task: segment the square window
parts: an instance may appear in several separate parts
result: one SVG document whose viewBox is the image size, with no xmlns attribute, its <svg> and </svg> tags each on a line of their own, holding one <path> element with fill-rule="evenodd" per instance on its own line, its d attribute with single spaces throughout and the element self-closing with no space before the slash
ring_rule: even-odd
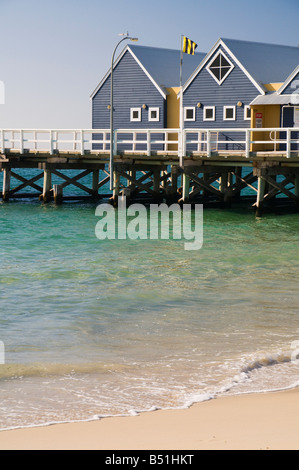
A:
<svg viewBox="0 0 299 470">
<path fill-rule="evenodd" d="M 153 108 L 149 108 L 148 119 L 150 121 L 159 121 L 159 108 L 157 107 Z"/>
<path fill-rule="evenodd" d="M 195 107 L 185 107 L 184 110 L 184 120 L 187 121 L 195 121 Z"/>
<path fill-rule="evenodd" d="M 246 105 L 244 108 L 244 120 L 251 120 L 251 109 L 249 105 Z"/>
<path fill-rule="evenodd" d="M 131 108 L 130 111 L 130 121 L 141 121 L 141 108 Z"/>
<path fill-rule="evenodd" d="M 235 120 L 235 106 L 224 106 L 223 111 L 223 119 L 226 120 Z"/>
<path fill-rule="evenodd" d="M 214 106 L 212 107 L 204 107 L 204 121 L 215 121 L 215 108 Z"/>
</svg>

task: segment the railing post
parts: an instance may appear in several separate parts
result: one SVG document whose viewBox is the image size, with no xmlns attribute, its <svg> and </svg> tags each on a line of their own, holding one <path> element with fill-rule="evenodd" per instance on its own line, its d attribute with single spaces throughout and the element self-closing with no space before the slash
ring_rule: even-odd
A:
<svg viewBox="0 0 299 470">
<path fill-rule="evenodd" d="M 37 150 L 37 133 L 35 130 L 33 134 L 34 144 L 34 150 Z"/>
<path fill-rule="evenodd" d="M 207 157 L 211 157 L 211 131 L 209 128 L 207 131 Z"/>
<path fill-rule="evenodd" d="M 245 150 L 245 154 L 246 158 L 249 158 L 250 154 L 250 135 L 251 131 L 252 130 L 248 129 L 246 131 L 246 137 Z"/>
<path fill-rule="evenodd" d="M 180 167 L 183 167 L 183 137 L 184 129 L 182 129 L 180 128 L 178 132 L 178 151 L 179 161 Z"/>
<path fill-rule="evenodd" d="M 186 136 L 187 130 L 185 129 L 183 130 L 182 139 L 182 153 L 183 151 L 182 156 L 185 157 L 186 155 L 186 139 L 187 141 Z"/>
<path fill-rule="evenodd" d="M 5 147 L 4 134 L 5 132 L 2 128 L 1 130 L 1 152 L 4 153 L 5 151 Z"/>
<path fill-rule="evenodd" d="M 23 149 L 24 144 L 23 139 L 23 130 L 19 130 L 20 134 L 20 153 L 23 154 L 24 152 L 24 147 Z"/>
<path fill-rule="evenodd" d="M 53 131 L 51 130 L 49 131 L 50 135 L 50 139 L 49 144 L 50 142 L 50 155 L 53 155 Z"/>
<path fill-rule="evenodd" d="M 71 150 L 76 151 L 76 142 L 77 132 L 75 131 L 73 131 L 73 149 Z"/>
<path fill-rule="evenodd" d="M 291 156 L 291 131 L 290 127 L 287 131 L 287 158 L 290 158 Z"/>
<path fill-rule="evenodd" d="M 150 130 L 147 130 L 147 156 L 151 156 L 151 135 Z"/>
<path fill-rule="evenodd" d="M 81 130 L 81 155 L 84 155 L 84 132 L 85 131 Z"/>
</svg>

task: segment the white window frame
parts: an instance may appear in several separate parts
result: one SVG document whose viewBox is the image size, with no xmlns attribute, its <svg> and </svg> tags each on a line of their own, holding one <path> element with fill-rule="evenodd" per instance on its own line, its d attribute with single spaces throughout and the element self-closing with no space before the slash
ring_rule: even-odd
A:
<svg viewBox="0 0 299 470">
<path fill-rule="evenodd" d="M 247 110 L 250 110 L 251 113 L 251 109 L 250 105 L 245 105 L 244 108 L 244 120 L 248 120 L 251 121 L 251 116 L 249 117 L 247 117 Z"/>
<path fill-rule="evenodd" d="M 195 119 L 195 107 L 184 107 L 184 121 L 193 121 L 194 123 Z M 187 111 L 189 111 L 192 110 L 193 112 L 193 117 L 191 118 L 187 118 Z"/>
<path fill-rule="evenodd" d="M 206 121 L 215 121 L 216 117 L 216 111 L 215 106 L 204 106 L 204 110 L 202 111 L 204 111 L 203 120 Z M 207 118 L 206 115 L 206 111 L 208 110 L 212 110 L 213 112 L 213 114 L 211 118 Z"/>
<path fill-rule="evenodd" d="M 221 85 L 230 74 L 234 68 L 234 65 L 224 52 L 221 50 L 220 50 L 212 57 L 211 61 L 207 64 L 206 69 L 217 83 L 219 84 L 217 85 Z M 217 79 L 217 78 L 210 69 L 210 67 L 215 60 L 218 56 L 220 54 L 226 59 L 230 66 L 230 68 L 229 70 L 224 77 L 220 80 Z"/>
<path fill-rule="evenodd" d="M 159 122 L 160 120 L 160 114 L 159 110 L 160 111 L 159 107 L 149 107 L 148 114 L 148 121 L 152 121 Z M 151 116 L 151 112 L 154 111 L 157 113 L 157 117 L 153 118 Z"/>
<path fill-rule="evenodd" d="M 141 108 L 130 108 L 130 121 L 133 122 L 140 122 L 141 120 Z M 133 113 L 137 111 L 138 113 L 138 117 L 136 118 L 133 117 Z"/>
<path fill-rule="evenodd" d="M 223 120 L 228 121 L 235 121 L 236 119 L 236 106 L 224 106 L 223 109 Z M 226 116 L 226 112 L 228 109 L 232 109 L 233 111 L 233 116 L 234 117 L 230 118 Z"/>
</svg>

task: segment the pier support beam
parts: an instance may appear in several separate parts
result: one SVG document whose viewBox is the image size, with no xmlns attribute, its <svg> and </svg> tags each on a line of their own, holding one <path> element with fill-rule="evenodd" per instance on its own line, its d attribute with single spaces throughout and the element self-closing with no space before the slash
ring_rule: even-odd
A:
<svg viewBox="0 0 299 470">
<path fill-rule="evenodd" d="M 178 166 L 176 165 L 172 165 L 171 168 L 171 185 L 173 189 L 173 192 L 177 192 L 178 174 Z"/>
<path fill-rule="evenodd" d="M 177 191 L 178 173 L 178 169 L 177 165 L 172 165 L 170 171 L 170 184 L 165 186 L 165 195 L 166 201 L 169 203 L 173 203 L 176 199 L 177 201 Z"/>
<path fill-rule="evenodd" d="M 51 194 L 52 184 L 52 175 L 51 170 L 47 169 L 45 169 L 44 172 L 43 191 L 42 198 L 44 202 L 49 202 Z"/>
<path fill-rule="evenodd" d="M 258 179 L 258 189 L 256 205 L 256 214 L 257 216 L 261 216 L 263 211 L 263 202 L 265 193 L 266 183 L 265 179 L 261 176 L 259 176 Z"/>
<path fill-rule="evenodd" d="M 298 199 L 299 197 L 299 172 L 296 172 L 295 175 L 294 180 L 294 184 L 295 190 L 294 188 L 295 194 L 295 195 Z"/>
<path fill-rule="evenodd" d="M 188 175 L 184 172 L 182 175 L 182 202 L 184 203 L 189 201 L 190 183 L 190 176 Z"/>
<path fill-rule="evenodd" d="M 112 200 L 114 205 L 117 204 L 120 188 L 120 174 L 115 168 L 113 171 L 113 191 Z"/>
<path fill-rule="evenodd" d="M 220 185 L 219 189 L 223 194 L 227 190 L 228 184 L 228 172 L 223 172 L 221 175 L 220 181 Z"/>
<path fill-rule="evenodd" d="M 98 196 L 98 192 L 99 186 L 98 187 L 99 181 L 99 169 L 94 169 L 92 173 L 92 189 L 96 196 L 97 194 Z"/>
<path fill-rule="evenodd" d="M 160 191 L 160 187 L 161 171 L 158 169 L 154 169 L 153 174 L 153 191 L 157 200 L 159 199 Z"/>
<path fill-rule="evenodd" d="M 133 181 L 137 180 L 136 179 L 136 170 L 129 170 L 128 173 L 129 177 L 130 175 L 131 180 L 128 179 L 127 182 L 127 187 L 132 191 L 134 191 L 136 187 L 136 186 Z"/>
<path fill-rule="evenodd" d="M 61 204 L 63 200 L 63 185 L 61 184 L 54 184 L 53 186 L 53 190 L 54 202 L 57 204 Z"/>
<path fill-rule="evenodd" d="M 10 188 L 11 174 L 11 169 L 5 168 L 3 170 L 3 187 L 2 198 L 4 201 L 8 201 L 9 197 Z"/>
<path fill-rule="evenodd" d="M 242 181 L 242 167 L 240 166 L 241 167 L 236 167 L 234 171 L 235 177 L 235 187 L 238 189 L 234 189 L 233 192 L 235 198 L 238 199 L 239 199 L 241 195 L 241 191 L 239 187 L 238 186 L 239 181 Z"/>
</svg>

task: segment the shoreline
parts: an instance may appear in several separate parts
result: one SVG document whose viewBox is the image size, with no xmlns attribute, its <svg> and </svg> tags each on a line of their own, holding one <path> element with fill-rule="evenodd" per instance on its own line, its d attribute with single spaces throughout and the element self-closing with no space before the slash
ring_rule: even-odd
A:
<svg viewBox="0 0 299 470">
<path fill-rule="evenodd" d="M 57 424 L 0 431 L 0 450 L 146 450 L 291 450 L 299 450 L 299 422 L 297 418 L 299 411 L 299 389 L 295 388 L 290 390 L 221 397 L 195 404 L 186 409 L 146 411 L 136 416 L 110 417 L 89 421 Z"/>
</svg>

